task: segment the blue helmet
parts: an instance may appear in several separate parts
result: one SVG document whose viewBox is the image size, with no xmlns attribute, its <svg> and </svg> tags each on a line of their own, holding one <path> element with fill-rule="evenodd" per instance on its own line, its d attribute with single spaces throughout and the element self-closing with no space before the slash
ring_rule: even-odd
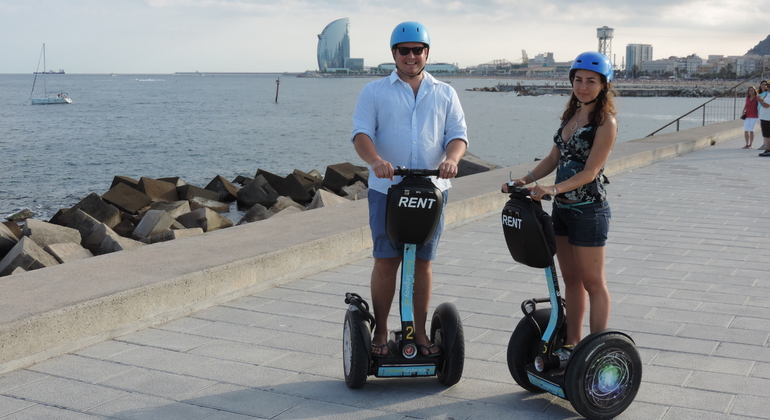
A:
<svg viewBox="0 0 770 420">
<path fill-rule="evenodd" d="M 607 84 L 613 80 L 614 72 L 613 65 L 607 56 L 598 52 L 589 51 L 579 54 L 574 61 L 569 73 L 569 78 L 571 82 L 573 81 L 575 72 L 580 69 L 590 70 L 605 76 Z"/>
<path fill-rule="evenodd" d="M 403 22 L 395 27 L 390 38 L 390 45 L 391 49 L 396 45 L 400 43 L 413 42 L 417 42 L 425 44 L 428 47 L 430 47 L 430 37 L 426 28 L 421 24 L 417 22 Z"/>
</svg>

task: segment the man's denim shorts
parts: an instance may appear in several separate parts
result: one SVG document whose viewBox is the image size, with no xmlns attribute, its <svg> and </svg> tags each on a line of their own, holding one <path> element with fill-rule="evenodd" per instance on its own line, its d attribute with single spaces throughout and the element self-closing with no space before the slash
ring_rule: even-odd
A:
<svg viewBox="0 0 770 420">
<path fill-rule="evenodd" d="M 385 223 L 386 219 L 387 195 L 376 191 L 370 190 L 368 194 L 369 210 L 369 221 L 373 242 L 373 258 L 394 258 L 403 256 L 403 245 L 391 242 L 387 236 Z M 444 206 L 442 209 L 440 219 L 435 232 L 431 240 L 426 245 L 417 245 L 416 257 L 425 260 L 431 261 L 435 259 L 437 254 L 437 248 L 444 226 L 444 211 L 448 198 L 448 191 L 443 191 Z"/>
<path fill-rule="evenodd" d="M 554 231 L 557 236 L 567 236 L 569 243 L 576 246 L 591 247 L 602 247 L 606 245 L 611 218 L 611 212 L 609 204 L 605 201 L 601 203 L 593 203 L 582 205 L 566 205 L 553 202 L 552 218 Z"/>
</svg>

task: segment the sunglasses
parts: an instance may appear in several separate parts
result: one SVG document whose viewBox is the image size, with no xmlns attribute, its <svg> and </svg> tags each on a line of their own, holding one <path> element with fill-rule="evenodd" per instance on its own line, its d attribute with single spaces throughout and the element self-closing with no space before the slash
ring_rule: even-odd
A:
<svg viewBox="0 0 770 420">
<path fill-rule="evenodd" d="M 405 56 L 409 55 L 410 51 L 416 56 L 418 56 L 422 54 L 425 48 L 426 47 L 420 46 L 422 47 L 411 47 L 413 48 L 405 47 L 398 47 L 396 48 L 398 51 L 400 55 Z"/>
</svg>

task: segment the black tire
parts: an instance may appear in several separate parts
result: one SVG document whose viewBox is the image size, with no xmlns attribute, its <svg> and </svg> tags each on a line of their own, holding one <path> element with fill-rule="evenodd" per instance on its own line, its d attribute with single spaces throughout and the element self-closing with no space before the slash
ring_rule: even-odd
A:
<svg viewBox="0 0 770 420">
<path fill-rule="evenodd" d="M 642 362 L 638 351 L 630 338 L 623 334 L 610 332 L 595 337 L 578 347 L 571 356 L 565 375 L 565 392 L 568 399 L 578 413 L 591 420 L 600 420 L 613 418 L 621 414 L 633 401 L 641 384 L 642 372 Z"/>
<path fill-rule="evenodd" d="M 464 367 L 464 334 L 461 320 L 458 312 L 455 306 L 449 303 L 443 303 L 435 310 L 431 323 L 431 341 L 440 348 L 441 352 L 440 360 L 437 366 L 437 376 L 441 384 L 448 386 L 454 385 L 460 381 Z M 453 343 L 449 343 L 449 337 L 454 337 Z"/>
<path fill-rule="evenodd" d="M 345 317 L 343 333 L 343 367 L 346 385 L 350 388 L 355 389 L 360 388 L 365 384 L 368 374 L 370 363 L 370 350 L 367 338 L 370 333 L 366 326 L 367 325 L 359 311 L 348 310 Z"/>
<path fill-rule="evenodd" d="M 550 308 L 537 309 L 530 320 L 529 316 L 521 319 L 514 330 L 509 341 L 507 355 L 507 362 L 510 374 L 518 385 L 527 390 L 534 393 L 541 393 L 545 391 L 530 382 L 525 369 L 527 365 L 532 363 L 538 354 L 540 344 L 542 337 L 542 333 L 547 327 L 550 316 Z M 562 327 L 562 333 L 556 335 L 563 338 L 566 334 L 566 327 Z M 557 340 L 557 346 L 561 346 L 562 343 Z M 533 325 L 532 318 L 537 325 Z"/>
</svg>

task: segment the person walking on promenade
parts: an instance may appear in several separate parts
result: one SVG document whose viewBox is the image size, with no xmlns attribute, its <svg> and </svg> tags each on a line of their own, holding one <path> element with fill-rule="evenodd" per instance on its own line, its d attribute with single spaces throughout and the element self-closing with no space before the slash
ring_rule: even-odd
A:
<svg viewBox="0 0 770 420">
<path fill-rule="evenodd" d="M 610 316 L 611 302 L 605 274 L 605 248 L 611 216 L 605 185 L 610 183 L 602 171 L 617 137 L 616 109 L 614 104 L 612 83 L 614 72 L 612 64 L 605 55 L 595 52 L 584 52 L 575 59 L 569 72 L 572 94 L 561 117 L 561 123 L 554 137 L 554 144 L 549 154 L 525 176 L 513 182 L 518 186 L 536 183 L 531 189 L 531 196 L 538 201 L 546 194 L 554 197 L 552 217 L 556 239 L 557 257 L 565 285 L 567 336 L 564 348 L 556 351 L 561 360 L 566 360 L 582 337 L 583 320 L 590 300 L 590 332 L 607 329 Z M 556 170 L 555 185 L 544 185 L 536 182 Z"/>
<path fill-rule="evenodd" d="M 464 113 L 455 90 L 449 85 L 436 79 L 425 70 L 430 47 L 430 37 L 426 28 L 418 22 L 405 22 L 396 26 L 392 32 L 389 44 L 396 68 L 388 77 L 368 83 L 360 93 L 353 117 L 354 128 L 351 138 L 357 153 L 370 166 L 369 183 L 369 220 L 372 233 L 374 265 L 371 276 L 371 294 L 376 325 L 372 342 L 372 355 L 387 356 L 388 317 L 395 292 L 397 272 L 402 260 L 403 247 L 388 240 L 385 226 L 385 211 L 388 188 L 394 184 L 394 167 L 399 166 L 415 169 L 437 169 L 441 172 L 434 182 L 443 193 L 445 205 L 448 197 L 447 189 L 451 186 L 449 179 L 457 176 L 458 164 L 466 151 L 468 140 Z M 431 261 L 435 259 L 437 246 L 443 229 L 443 211 L 435 234 L 428 244 L 417 247 L 414 290 L 415 341 L 422 355 L 438 354 L 439 349 L 431 343 L 425 329 L 432 285 L 432 272 Z"/>
<path fill-rule="evenodd" d="M 744 137 L 747 144 L 742 148 L 747 149 L 753 148 L 752 147 L 756 125 L 758 118 L 758 102 L 756 89 L 752 86 L 749 86 L 747 90 L 747 94 L 743 111 L 744 121 Z"/>
<path fill-rule="evenodd" d="M 762 81 L 760 84 L 760 93 L 757 98 L 758 102 L 758 116 L 761 130 L 764 142 L 763 146 L 764 152 L 759 154 L 759 156 L 770 157 L 770 148 L 767 147 L 770 145 L 770 98 L 767 86 L 767 81 Z"/>
<path fill-rule="evenodd" d="M 761 113 L 762 105 L 759 101 L 760 99 L 764 100 L 768 94 L 768 85 L 767 87 L 768 82 L 766 80 L 762 80 L 759 85 L 759 91 L 757 92 L 758 108 L 758 114 L 762 114 Z M 763 130 L 763 143 L 758 149 L 762 150 L 762 149 L 766 150 L 768 145 L 768 140 Z M 759 115 L 760 125 L 761 129 L 761 119 L 762 121 L 761 115 Z"/>
</svg>

